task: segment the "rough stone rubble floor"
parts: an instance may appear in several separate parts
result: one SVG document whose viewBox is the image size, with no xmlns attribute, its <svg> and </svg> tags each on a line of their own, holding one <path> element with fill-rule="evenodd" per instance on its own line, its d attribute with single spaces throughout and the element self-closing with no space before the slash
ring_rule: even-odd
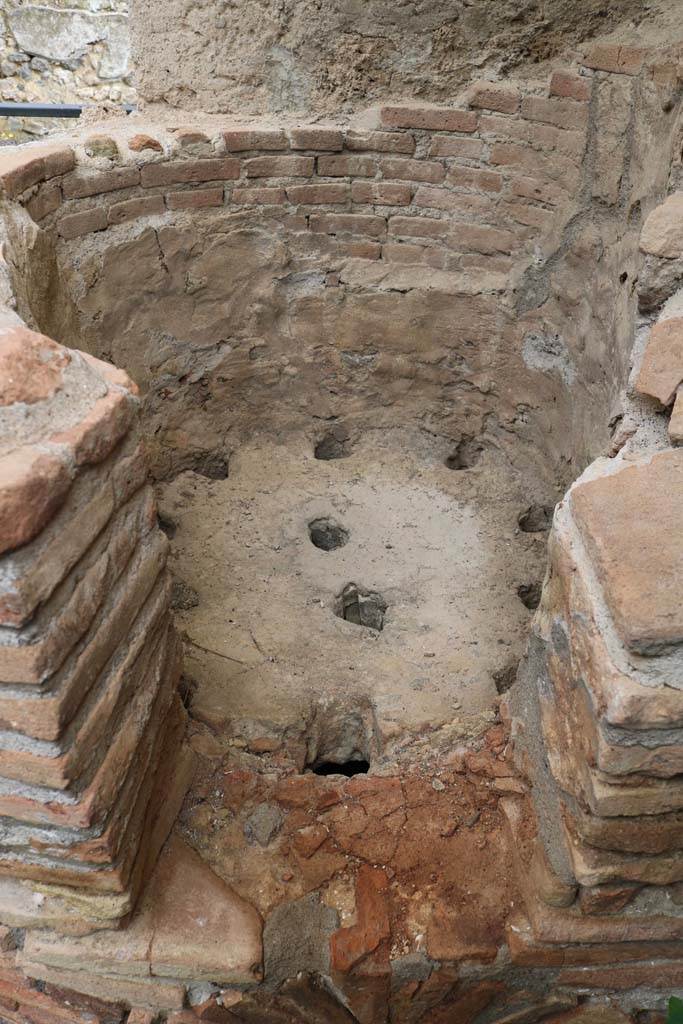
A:
<svg viewBox="0 0 683 1024">
<path fill-rule="evenodd" d="M 451 450 L 425 433 L 406 431 L 372 431 L 360 436 L 348 458 L 315 459 L 311 439 L 292 433 L 283 438 L 257 434 L 231 454 L 228 479 L 211 479 L 190 471 L 159 487 L 162 520 L 173 534 L 170 566 L 178 583 L 177 620 L 186 645 L 186 672 L 193 684 L 192 714 L 221 738 L 277 740 L 305 738 L 318 718 L 316 756 L 325 757 L 326 732 L 338 732 L 339 716 L 362 721 L 376 751 L 388 749 L 403 737 L 445 727 L 465 739 L 477 736 L 495 720 L 496 678 L 515 666 L 522 652 L 531 613 L 517 594 L 517 588 L 542 579 L 547 534 L 520 532 L 517 519 L 534 497 L 500 451 L 489 446 L 471 469 L 451 470 L 444 464 Z M 351 582 L 382 595 L 387 605 L 382 633 L 345 621 L 334 614 L 336 596 Z M 308 522 L 328 516 L 350 533 L 347 544 L 333 551 L 319 550 L 310 540 Z"/>
</svg>

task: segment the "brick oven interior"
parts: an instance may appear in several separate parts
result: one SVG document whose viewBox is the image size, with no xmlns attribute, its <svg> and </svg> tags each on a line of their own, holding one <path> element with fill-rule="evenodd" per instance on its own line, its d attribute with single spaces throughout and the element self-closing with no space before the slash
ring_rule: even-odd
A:
<svg viewBox="0 0 683 1024">
<path fill-rule="evenodd" d="M 161 74 L 143 73 L 149 108 L 99 117 L 0 159 L 0 546 L 0 1021 L 118 1024 L 537 1024 L 664 1024 L 667 997 L 682 990 L 683 618 L 679 599 L 683 416 L 683 202 L 680 190 L 682 51 L 664 18 L 647 45 L 573 45 L 542 68 L 467 79 L 445 97 L 424 84 L 406 100 L 373 81 L 363 103 L 308 92 L 303 111 L 283 105 L 243 116 L 221 109 L 205 72 L 160 104 Z M 170 43 L 150 14 L 159 47 Z"/>
<path fill-rule="evenodd" d="M 35 303 L 37 326 L 48 335 L 125 368 L 143 391 L 143 419 L 163 530 L 170 539 L 176 620 L 183 636 L 191 716 L 226 750 L 257 737 L 288 750 L 300 768 L 312 760 L 349 760 L 353 752 L 376 765 L 439 730 L 474 740 L 496 721 L 496 701 L 515 674 L 542 581 L 551 510 L 574 470 L 569 440 L 547 416 L 527 380 L 521 391 L 507 374 L 513 355 L 500 348 L 500 333 L 509 314 L 502 291 L 424 299 L 411 292 L 377 292 L 340 282 L 337 262 L 349 236 L 316 232 L 316 213 L 291 226 L 292 216 L 190 211 L 152 225 L 128 224 L 57 247 L 46 303 Z M 379 594 L 386 605 L 381 632 L 374 619 L 339 618 L 337 605 L 347 585 Z M 313 525 L 322 519 L 344 530 L 340 547 L 316 546 Z M 559 355 L 554 387 L 576 373 L 568 353 Z M 462 288 L 478 288 L 489 259 L 481 257 L 481 267 L 462 275 Z M 523 361 L 516 374 L 530 376 Z"/>
</svg>

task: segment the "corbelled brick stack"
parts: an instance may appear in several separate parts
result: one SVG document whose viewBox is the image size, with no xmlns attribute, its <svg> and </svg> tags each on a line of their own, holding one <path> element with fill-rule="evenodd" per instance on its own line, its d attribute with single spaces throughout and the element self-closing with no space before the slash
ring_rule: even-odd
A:
<svg viewBox="0 0 683 1024">
<path fill-rule="evenodd" d="M 683 378 L 683 338 L 679 287 L 683 278 L 683 205 L 675 194 L 649 216 L 640 241 L 646 260 L 640 280 L 642 305 L 648 309 L 667 300 L 648 336 L 633 385 L 645 424 L 644 455 L 635 443 L 615 459 L 597 459 L 579 479 L 556 510 L 550 542 L 549 570 L 524 676 L 526 685 L 514 702 L 525 766 L 533 778 L 538 830 L 531 859 L 527 859 L 526 916 L 509 931 L 513 955 L 525 962 L 596 963 L 595 943 L 611 946 L 600 954 L 607 963 L 621 943 L 619 959 L 662 959 L 661 965 L 629 969 L 629 985 L 654 984 L 657 972 L 672 985 L 683 982 L 681 963 L 664 966 L 667 960 L 683 958 L 683 904 L 679 901 L 683 873 L 683 621 L 681 544 L 683 532 L 683 449 L 666 449 L 665 419 L 657 414 L 674 401 Z M 518 807 L 509 806 L 509 816 L 519 839 L 525 830 Z M 586 984 L 615 982 L 607 969 L 586 976 Z"/>
<path fill-rule="evenodd" d="M 26 329 L 14 315 L 8 315 L 0 329 L 0 811 L 0 920 L 9 926 L 54 925 L 65 930 L 85 931 L 117 921 L 131 911 L 144 878 L 155 861 L 187 785 L 189 765 L 181 750 L 185 716 L 176 694 L 181 654 L 169 612 L 169 581 L 165 568 L 167 540 L 157 527 L 153 494 L 146 480 L 146 464 L 136 424 L 136 388 L 124 372 Z"/>
</svg>

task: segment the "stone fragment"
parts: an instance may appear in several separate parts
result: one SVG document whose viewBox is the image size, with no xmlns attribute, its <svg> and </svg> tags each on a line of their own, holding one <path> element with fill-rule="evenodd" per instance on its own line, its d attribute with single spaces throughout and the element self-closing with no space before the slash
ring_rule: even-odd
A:
<svg viewBox="0 0 683 1024">
<path fill-rule="evenodd" d="M 247 819 L 244 825 L 244 833 L 249 842 L 255 842 L 265 848 L 269 845 L 281 829 L 283 821 L 283 816 L 280 808 L 273 804 L 262 803 L 257 806 Z"/>
<path fill-rule="evenodd" d="M 101 79 L 121 79 L 128 74 L 130 44 L 127 19 L 123 13 L 104 11 L 95 11 L 35 5 L 31 4 L 13 8 L 11 12 L 10 27 L 17 45 L 26 52 L 60 62 L 68 62 L 79 58 L 96 43 L 95 70 Z"/>
<path fill-rule="evenodd" d="M 337 911 L 321 902 L 317 893 L 310 893 L 298 900 L 279 904 L 267 917 L 263 933 L 264 956 L 264 974 L 270 986 L 276 986 L 302 972 L 328 975 L 330 967 L 330 938 L 339 926 L 339 916 Z"/>
<path fill-rule="evenodd" d="M 86 154 L 93 158 L 102 158 L 117 162 L 120 158 L 120 152 L 116 141 L 111 137 L 104 135 L 92 136 L 85 140 L 84 146 Z"/>
<path fill-rule="evenodd" d="M 683 378 L 683 317 L 678 316 L 663 320 L 654 325 L 651 329 L 635 385 L 637 392 L 655 398 L 664 406 L 670 405 Z"/>
</svg>

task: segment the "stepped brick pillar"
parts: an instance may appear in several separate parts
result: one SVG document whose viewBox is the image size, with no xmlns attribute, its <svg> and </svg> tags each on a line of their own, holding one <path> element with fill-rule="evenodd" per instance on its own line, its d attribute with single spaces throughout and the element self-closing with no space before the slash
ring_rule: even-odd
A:
<svg viewBox="0 0 683 1024">
<path fill-rule="evenodd" d="M 527 963 L 567 962 L 566 946 L 573 945 L 572 964 L 590 963 L 595 944 L 620 945 L 619 960 L 633 952 L 632 959 L 667 958 L 680 962 L 667 976 L 681 983 L 683 951 L 683 734 L 683 450 L 667 446 L 676 440 L 676 410 L 668 423 L 662 409 L 677 403 L 683 376 L 683 321 L 679 314 L 683 290 L 683 204 L 680 193 L 669 198 L 647 218 L 640 241 L 645 260 L 640 282 L 642 308 L 662 307 L 636 360 L 630 400 L 645 426 L 616 457 L 597 459 L 574 484 L 556 509 L 549 547 L 549 567 L 528 656 L 512 706 L 519 756 L 533 783 L 535 829 L 515 805 L 506 808 L 515 834 L 526 910 L 508 932 L 513 955 Z M 648 974 L 634 971 L 632 985 L 652 983 Z"/>
<path fill-rule="evenodd" d="M 28 329 L 10 313 L 0 324 L 0 818 L 0 922 L 10 926 L 51 926 L 78 933 L 114 924 L 130 913 L 173 822 L 188 783 L 191 764 L 183 746 L 185 715 L 177 694 L 181 651 L 170 616 L 166 537 L 159 530 L 137 423 L 137 389 L 125 373 L 84 353 L 67 349 Z"/>
</svg>

